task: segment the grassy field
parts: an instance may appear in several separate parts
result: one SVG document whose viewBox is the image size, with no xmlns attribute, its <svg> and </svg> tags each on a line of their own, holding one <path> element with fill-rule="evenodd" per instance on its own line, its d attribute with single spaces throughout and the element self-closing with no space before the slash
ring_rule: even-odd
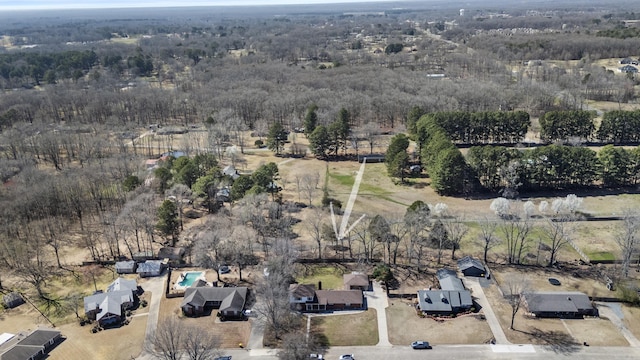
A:
<svg viewBox="0 0 640 360">
<path fill-rule="evenodd" d="M 313 331 L 321 333 L 325 335 L 329 346 L 370 346 L 378 343 L 378 332 L 376 316 L 376 312 L 373 308 L 361 313 L 342 315 L 314 316 L 311 321 L 311 327 Z"/>
<path fill-rule="evenodd" d="M 298 283 L 305 284 L 314 284 L 317 286 L 320 281 L 322 284 L 322 289 L 343 289 L 344 285 L 343 280 L 343 274 L 345 273 L 346 269 L 334 266 L 310 266 L 305 269 L 302 276 L 297 279 Z"/>
</svg>

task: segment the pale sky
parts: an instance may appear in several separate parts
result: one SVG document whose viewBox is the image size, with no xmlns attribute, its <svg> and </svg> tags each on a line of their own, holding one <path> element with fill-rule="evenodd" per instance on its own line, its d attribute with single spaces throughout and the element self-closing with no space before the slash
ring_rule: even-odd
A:
<svg viewBox="0 0 640 360">
<path fill-rule="evenodd" d="M 245 6 L 268 5 L 280 5 L 299 4 L 303 5 L 312 4 L 343 3 L 381 2 L 390 0 L 194 0 L 176 1 L 160 0 L 156 1 L 150 0 L 97 0 L 92 1 L 70 0 L 0 0 L 0 11 L 5 10 L 46 9 L 101 8 L 145 7 L 172 7 L 195 6 Z"/>
</svg>

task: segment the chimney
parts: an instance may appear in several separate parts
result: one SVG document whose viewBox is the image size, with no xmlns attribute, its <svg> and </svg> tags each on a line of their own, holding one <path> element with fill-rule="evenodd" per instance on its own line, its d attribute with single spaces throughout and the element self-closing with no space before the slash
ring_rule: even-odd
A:
<svg viewBox="0 0 640 360">
<path fill-rule="evenodd" d="M 322 282 L 320 281 L 318 281 L 318 290 L 322 290 Z"/>
</svg>

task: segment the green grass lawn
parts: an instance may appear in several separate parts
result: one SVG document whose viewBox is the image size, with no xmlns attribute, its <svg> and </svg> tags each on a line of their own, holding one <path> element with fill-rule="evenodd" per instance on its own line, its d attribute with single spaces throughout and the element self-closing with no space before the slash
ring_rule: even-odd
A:
<svg viewBox="0 0 640 360">
<path fill-rule="evenodd" d="M 307 269 L 306 273 L 296 279 L 301 284 L 313 284 L 317 286 L 318 282 L 322 282 L 322 289 L 342 289 L 344 285 L 343 282 L 343 278 L 344 270 L 339 268 L 330 266 L 323 266 L 319 267 L 312 267 Z"/>
<path fill-rule="evenodd" d="M 378 332 L 376 316 L 376 310 L 370 309 L 364 312 L 356 314 L 320 316 L 313 317 L 311 321 L 311 326 L 314 332 L 319 332 L 324 334 L 328 342 L 328 346 L 369 346 L 378 344 Z"/>
<path fill-rule="evenodd" d="M 586 254 L 589 258 L 591 261 L 610 260 L 615 260 L 615 256 L 610 252 L 602 251 L 598 251 L 600 252 L 587 252 Z"/>
</svg>

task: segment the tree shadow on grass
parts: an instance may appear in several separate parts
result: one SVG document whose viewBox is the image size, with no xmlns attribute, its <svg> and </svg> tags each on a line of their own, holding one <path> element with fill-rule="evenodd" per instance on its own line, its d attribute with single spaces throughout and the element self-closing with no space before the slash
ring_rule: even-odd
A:
<svg viewBox="0 0 640 360">
<path fill-rule="evenodd" d="M 547 349 L 559 354 L 570 355 L 579 351 L 582 345 L 574 340 L 574 338 L 568 334 L 557 331 L 544 331 L 535 327 L 534 326 L 530 332 L 515 330 L 528 335 L 537 342 Z"/>
</svg>

